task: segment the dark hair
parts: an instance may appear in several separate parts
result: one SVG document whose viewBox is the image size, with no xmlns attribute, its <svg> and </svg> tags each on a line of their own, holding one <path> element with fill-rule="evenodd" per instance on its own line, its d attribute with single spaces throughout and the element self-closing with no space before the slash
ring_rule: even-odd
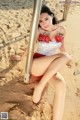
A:
<svg viewBox="0 0 80 120">
<path fill-rule="evenodd" d="M 48 9 L 50 8 L 45 5 L 44 4 L 41 8 L 41 10 L 40 14 L 45 13 L 46 13 L 51 16 L 53 16 L 52 23 L 53 24 L 57 24 L 58 22 L 58 21 L 54 14 L 50 9 Z"/>
</svg>

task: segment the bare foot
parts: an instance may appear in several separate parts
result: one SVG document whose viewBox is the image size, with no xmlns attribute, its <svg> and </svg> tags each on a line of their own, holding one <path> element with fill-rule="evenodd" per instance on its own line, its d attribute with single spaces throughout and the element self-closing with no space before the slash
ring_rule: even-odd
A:
<svg viewBox="0 0 80 120">
<path fill-rule="evenodd" d="M 41 98 L 42 93 L 42 89 L 41 86 L 37 85 L 34 90 L 33 97 L 33 102 L 37 104 L 40 100 Z"/>
</svg>

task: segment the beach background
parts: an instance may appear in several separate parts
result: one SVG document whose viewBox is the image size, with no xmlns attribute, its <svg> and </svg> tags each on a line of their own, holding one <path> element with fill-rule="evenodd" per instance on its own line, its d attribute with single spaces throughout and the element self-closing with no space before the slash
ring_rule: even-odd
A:
<svg viewBox="0 0 80 120">
<path fill-rule="evenodd" d="M 33 0 L 0 0 L 0 87 L 2 87 L 14 79 L 24 76 L 25 72 L 25 68 L 26 58 L 25 58 L 21 61 L 16 63 L 11 61 L 10 59 L 11 55 L 18 54 L 23 54 L 26 47 L 27 47 L 29 40 L 30 30 L 30 26 L 32 18 L 33 12 Z M 63 119 L 64 120 L 80 120 L 80 31 L 80 1 L 78 0 L 73 0 L 70 4 L 70 8 L 68 13 L 67 20 L 60 23 L 62 25 L 66 28 L 65 44 L 66 50 L 69 54 L 72 54 L 73 58 L 73 62 L 72 67 L 70 67 L 64 66 L 60 72 L 64 77 L 66 81 L 67 89 L 65 104 Z M 50 120 L 52 115 L 52 101 L 54 97 L 54 86 L 50 84 L 47 90 L 44 94 L 42 99 L 42 103 L 38 106 L 38 109 L 34 111 L 31 115 L 27 115 L 17 107 L 10 111 L 9 109 L 11 120 L 14 116 L 17 120 Z M 50 7 L 52 11 L 54 11 L 56 15 L 59 20 L 62 19 L 63 14 L 64 10 L 64 0 L 46 0 L 45 4 L 49 6 Z M 12 43 L 7 46 L 4 45 L 8 43 L 10 42 Z M 2 47 L 2 46 L 4 46 L 6 47 Z"/>
</svg>

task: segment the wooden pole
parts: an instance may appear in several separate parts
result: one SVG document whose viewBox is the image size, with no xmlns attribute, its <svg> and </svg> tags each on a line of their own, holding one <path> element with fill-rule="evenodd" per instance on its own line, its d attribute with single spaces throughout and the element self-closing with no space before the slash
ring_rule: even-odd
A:
<svg viewBox="0 0 80 120">
<path fill-rule="evenodd" d="M 68 19 L 67 18 L 68 13 L 70 5 L 72 0 L 65 0 L 64 8 L 63 19 L 64 20 Z"/>
<path fill-rule="evenodd" d="M 34 0 L 34 5 L 33 14 L 31 28 L 30 37 L 29 41 L 28 54 L 26 62 L 26 66 L 25 71 L 24 81 L 25 83 L 29 83 L 30 72 L 32 61 L 33 57 L 32 59 L 33 55 L 34 47 L 36 36 L 36 31 L 38 27 L 38 21 L 40 12 L 41 4 L 41 0 Z"/>
</svg>

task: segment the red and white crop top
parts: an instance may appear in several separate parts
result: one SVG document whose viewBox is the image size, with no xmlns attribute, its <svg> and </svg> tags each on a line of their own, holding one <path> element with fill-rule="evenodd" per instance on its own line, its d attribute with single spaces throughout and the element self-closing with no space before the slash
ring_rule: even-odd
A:
<svg viewBox="0 0 80 120">
<path fill-rule="evenodd" d="M 58 34 L 59 35 L 56 35 L 54 40 L 51 41 L 50 37 L 48 35 L 42 34 L 41 31 L 38 39 L 38 46 L 37 53 L 43 54 L 47 56 L 53 55 L 59 52 L 60 46 L 61 48 L 61 43 L 64 38 L 63 36 Z M 59 29 L 60 29 L 60 28 L 59 27 Z M 59 31 L 59 30 L 58 29 L 58 31 Z"/>
</svg>

